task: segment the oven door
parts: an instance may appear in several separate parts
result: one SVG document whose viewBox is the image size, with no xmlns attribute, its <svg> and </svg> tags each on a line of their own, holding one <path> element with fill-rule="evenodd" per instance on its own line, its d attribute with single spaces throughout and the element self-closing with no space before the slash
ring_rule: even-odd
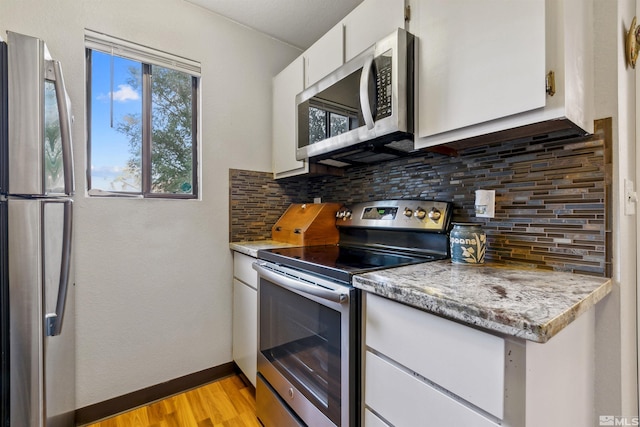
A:
<svg viewBox="0 0 640 427">
<path fill-rule="evenodd" d="M 358 346 L 357 321 L 358 293 L 356 289 L 311 275 L 259 260 L 254 266 L 260 276 L 258 290 L 259 305 L 258 310 L 258 372 L 277 394 L 277 400 L 296 415 L 304 424 L 312 426 L 355 426 L 357 413 L 357 356 Z M 268 413 L 270 405 L 261 405 L 262 400 L 273 400 L 273 396 L 260 396 L 268 391 L 270 387 L 263 387 L 257 395 L 257 415 L 267 427 L 274 414 Z M 279 420 L 277 427 L 284 425 Z"/>
</svg>

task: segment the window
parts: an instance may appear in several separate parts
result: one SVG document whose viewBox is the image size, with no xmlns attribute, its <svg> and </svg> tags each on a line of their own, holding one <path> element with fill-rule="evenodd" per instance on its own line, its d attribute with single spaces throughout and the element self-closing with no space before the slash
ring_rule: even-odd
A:
<svg viewBox="0 0 640 427">
<path fill-rule="evenodd" d="M 85 35 L 87 71 L 88 141 L 89 170 L 87 174 L 89 195 L 130 195 L 147 197 L 194 198 L 198 196 L 197 152 L 199 64 L 104 35 L 87 31 Z"/>
</svg>

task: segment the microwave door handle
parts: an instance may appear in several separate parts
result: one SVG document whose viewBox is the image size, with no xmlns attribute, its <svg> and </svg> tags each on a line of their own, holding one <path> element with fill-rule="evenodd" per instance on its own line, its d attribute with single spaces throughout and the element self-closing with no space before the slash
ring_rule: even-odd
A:
<svg viewBox="0 0 640 427">
<path fill-rule="evenodd" d="M 361 108 L 367 130 L 373 129 L 375 124 L 374 121 L 370 105 L 369 94 L 368 90 L 369 84 L 370 75 L 373 64 L 373 56 L 371 56 L 366 59 L 362 69 L 362 73 L 360 79 L 360 100 Z"/>
<path fill-rule="evenodd" d="M 61 64 L 59 61 L 53 60 L 55 80 L 56 98 L 58 107 L 60 127 L 60 132 L 62 143 L 62 149 L 64 176 L 65 193 L 70 196 L 73 196 L 75 192 L 75 184 L 72 143 L 71 138 L 71 120 L 72 122 L 70 103 L 64 82 Z"/>
</svg>

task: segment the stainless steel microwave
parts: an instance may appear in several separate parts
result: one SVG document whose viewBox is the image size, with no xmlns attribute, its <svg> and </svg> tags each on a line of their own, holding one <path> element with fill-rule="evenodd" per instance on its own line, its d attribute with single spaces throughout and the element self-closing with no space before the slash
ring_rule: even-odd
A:
<svg viewBox="0 0 640 427">
<path fill-rule="evenodd" d="M 398 29 L 296 96 L 297 114 L 296 120 L 297 138 L 296 158 L 339 167 L 390 160 L 413 150 L 413 130 L 414 56 L 414 37 L 403 29 Z"/>
</svg>

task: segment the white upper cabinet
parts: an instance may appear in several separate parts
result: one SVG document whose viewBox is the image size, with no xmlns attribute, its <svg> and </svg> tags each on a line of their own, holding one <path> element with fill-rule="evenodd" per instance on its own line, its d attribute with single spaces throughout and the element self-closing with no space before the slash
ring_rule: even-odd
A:
<svg viewBox="0 0 640 427">
<path fill-rule="evenodd" d="M 546 0 L 546 29 L 547 33 L 546 52 L 547 71 L 553 70 L 555 74 L 555 95 L 547 98 L 547 103 L 544 111 L 540 112 L 543 119 L 566 118 L 589 133 L 593 133 L 593 123 L 595 118 L 594 95 L 595 80 L 594 75 L 594 21 L 593 12 L 594 4 L 593 0 Z"/>
<path fill-rule="evenodd" d="M 418 38 L 418 137 L 427 137 L 501 118 L 506 116 L 545 107 L 545 9 L 544 0 L 420 0 L 414 3 L 412 28 Z"/>
<path fill-rule="evenodd" d="M 306 173 L 309 169 L 307 161 L 296 161 L 296 130 L 295 123 L 296 111 L 295 98 L 304 88 L 303 78 L 304 74 L 303 57 L 302 55 L 273 78 L 273 101 L 272 112 L 273 116 L 272 139 L 272 162 L 275 179 Z"/>
<path fill-rule="evenodd" d="M 326 76 L 344 63 L 352 59 L 361 52 L 397 29 L 405 27 L 405 0 L 365 0 L 340 22 L 325 34 L 304 53 L 305 61 L 305 88 L 309 87 Z"/>
<path fill-rule="evenodd" d="M 305 161 L 296 160 L 296 112 L 295 98 L 297 94 L 316 83 L 359 53 L 398 28 L 404 27 L 404 0 L 365 0 L 341 22 L 337 24 L 273 79 L 273 118 L 272 165 L 275 179 L 310 173 L 332 173 L 326 168 L 315 164 L 311 166 Z"/>
<path fill-rule="evenodd" d="M 557 119 L 564 119 L 587 132 L 593 132 L 593 2 L 589 0 L 417 0 L 411 2 L 413 11 L 410 29 L 417 37 L 416 148 L 423 148 Z M 547 93 L 547 74 L 552 70 L 555 77 L 555 91 L 553 95 Z"/>
<path fill-rule="evenodd" d="M 304 64 L 305 88 L 310 87 L 344 63 L 344 46 L 343 39 L 344 29 L 342 24 L 338 23 L 320 39 L 304 52 Z"/>
<path fill-rule="evenodd" d="M 345 52 L 345 62 L 350 60 L 372 45 L 390 34 L 398 28 L 405 28 L 405 0 L 366 0 L 357 7 L 342 21 L 344 26 Z"/>
<path fill-rule="evenodd" d="M 274 174 L 276 178 L 309 173 L 309 164 L 295 159 L 295 121 L 296 115 L 295 96 L 397 28 L 404 28 L 415 35 L 415 148 L 419 149 L 481 136 L 494 139 L 493 133 L 519 128 L 514 134 L 520 137 L 577 127 L 588 133 L 593 132 L 594 109 L 593 0 L 366 0 L 355 9 L 274 79 Z M 554 91 L 549 91 L 547 75 L 551 70 L 554 75 Z M 405 22 L 406 2 L 410 7 L 409 20 Z"/>
</svg>

